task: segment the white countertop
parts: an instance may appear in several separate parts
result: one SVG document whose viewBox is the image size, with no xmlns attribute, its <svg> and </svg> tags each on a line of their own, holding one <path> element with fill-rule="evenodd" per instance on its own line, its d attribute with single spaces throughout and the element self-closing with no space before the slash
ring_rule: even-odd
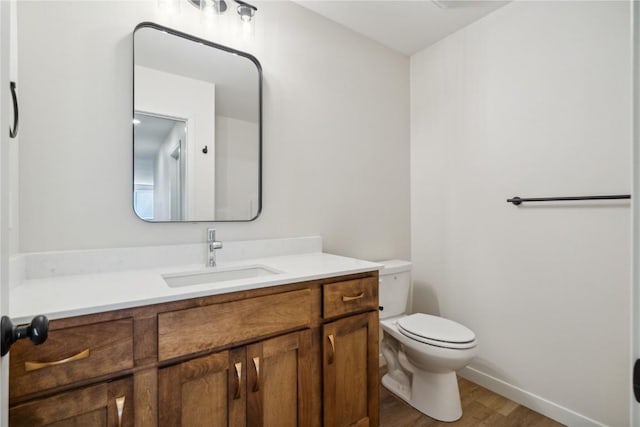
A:
<svg viewBox="0 0 640 427">
<path fill-rule="evenodd" d="M 15 324 L 28 323 L 34 315 L 45 314 L 50 320 L 146 305 L 293 283 L 297 282 L 378 270 L 382 268 L 381 264 L 319 252 L 246 259 L 236 261 L 220 262 L 216 268 L 206 268 L 203 263 L 108 272 L 22 279 L 10 289 L 10 315 Z M 165 274 L 195 272 L 211 272 L 254 265 L 263 266 L 283 272 L 277 274 L 212 283 L 170 288 L 161 276 Z"/>
</svg>

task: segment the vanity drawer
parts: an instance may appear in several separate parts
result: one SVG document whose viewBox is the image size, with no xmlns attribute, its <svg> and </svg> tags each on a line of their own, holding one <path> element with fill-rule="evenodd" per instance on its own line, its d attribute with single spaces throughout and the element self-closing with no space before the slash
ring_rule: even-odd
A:
<svg viewBox="0 0 640 427">
<path fill-rule="evenodd" d="M 334 283 L 323 285 L 323 318 L 331 318 L 350 313 L 362 311 L 370 309 L 378 310 L 378 281 L 376 277 L 365 278 Z"/>
<path fill-rule="evenodd" d="M 26 340 L 17 341 L 11 349 L 10 366 L 10 399 L 14 399 L 37 391 L 41 391 L 133 368 L 133 319 L 126 319 L 104 322 L 56 330 L 50 330 L 47 341 L 36 347 Z"/>
<path fill-rule="evenodd" d="M 159 361 L 226 346 L 233 345 L 269 335 L 311 326 L 312 301 L 310 288 L 304 289 L 187 309 L 158 314 L 158 357 Z"/>
</svg>

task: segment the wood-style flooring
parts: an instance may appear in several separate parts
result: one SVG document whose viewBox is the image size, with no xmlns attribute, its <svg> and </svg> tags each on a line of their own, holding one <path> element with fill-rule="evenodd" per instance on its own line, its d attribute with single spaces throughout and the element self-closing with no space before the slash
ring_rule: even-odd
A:
<svg viewBox="0 0 640 427">
<path fill-rule="evenodd" d="M 437 421 L 421 413 L 392 394 L 382 386 L 380 386 L 380 427 L 497 427 L 559 427 L 563 425 L 553 420 L 490 391 L 469 381 L 459 377 L 458 381 L 460 390 L 463 415 L 461 419 L 452 423 Z"/>
</svg>

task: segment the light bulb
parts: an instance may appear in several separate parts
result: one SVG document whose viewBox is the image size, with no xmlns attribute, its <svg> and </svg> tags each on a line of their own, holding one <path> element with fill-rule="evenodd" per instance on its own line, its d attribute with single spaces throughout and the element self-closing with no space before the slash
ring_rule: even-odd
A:
<svg viewBox="0 0 640 427">
<path fill-rule="evenodd" d="M 243 2 L 238 2 L 239 4 L 237 7 L 237 13 L 239 14 L 240 18 L 243 22 L 250 22 L 255 14 L 255 11 L 258 9 L 253 6 Z"/>
</svg>

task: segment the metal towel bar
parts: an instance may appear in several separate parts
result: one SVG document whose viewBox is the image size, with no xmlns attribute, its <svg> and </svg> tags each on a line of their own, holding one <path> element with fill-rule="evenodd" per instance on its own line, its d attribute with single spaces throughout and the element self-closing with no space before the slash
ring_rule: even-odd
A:
<svg viewBox="0 0 640 427">
<path fill-rule="evenodd" d="M 525 202 L 536 202 L 559 201 L 569 201 L 592 200 L 602 200 L 625 199 L 631 199 L 631 195 L 606 195 L 602 196 L 586 196 L 564 197 L 535 198 L 523 198 L 516 196 L 507 200 L 507 202 L 517 206 Z"/>
</svg>

